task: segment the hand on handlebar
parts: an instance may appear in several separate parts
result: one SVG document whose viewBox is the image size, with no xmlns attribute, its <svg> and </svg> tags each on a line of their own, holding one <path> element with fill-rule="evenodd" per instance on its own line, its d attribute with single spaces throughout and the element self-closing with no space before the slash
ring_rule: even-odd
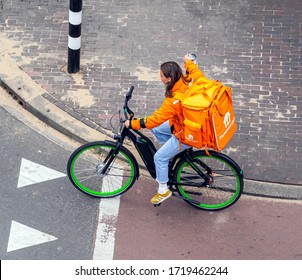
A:
<svg viewBox="0 0 302 280">
<path fill-rule="evenodd" d="M 130 126 L 130 120 L 126 120 L 124 124 L 128 129 Z"/>
</svg>

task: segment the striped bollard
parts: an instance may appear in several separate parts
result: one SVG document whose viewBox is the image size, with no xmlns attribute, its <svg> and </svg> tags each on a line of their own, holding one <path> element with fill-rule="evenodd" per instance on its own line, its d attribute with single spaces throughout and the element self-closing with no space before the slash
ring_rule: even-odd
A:
<svg viewBox="0 0 302 280">
<path fill-rule="evenodd" d="M 80 58 L 81 38 L 81 34 L 82 12 L 82 0 L 70 0 L 69 19 L 69 25 L 68 48 L 68 73 L 75 73 L 79 71 L 80 67 Z"/>
</svg>

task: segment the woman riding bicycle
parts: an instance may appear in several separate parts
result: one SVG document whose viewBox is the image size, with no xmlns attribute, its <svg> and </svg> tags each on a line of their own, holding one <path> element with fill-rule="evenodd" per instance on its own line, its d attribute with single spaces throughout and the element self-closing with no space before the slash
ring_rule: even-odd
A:
<svg viewBox="0 0 302 280">
<path fill-rule="evenodd" d="M 169 179 L 168 176 L 169 160 L 179 153 L 183 150 L 191 147 L 180 142 L 183 136 L 184 118 L 180 101 L 182 101 L 189 86 L 190 82 L 204 76 L 203 72 L 199 69 L 197 65 L 192 62 L 189 56 L 185 55 L 183 59 L 185 68 L 188 74 L 184 74 L 180 66 L 175 62 L 171 61 L 163 63 L 160 68 L 160 76 L 161 80 L 166 87 L 165 98 L 160 108 L 154 112 L 151 116 L 126 121 L 125 126 L 137 130 L 144 128 L 150 129 L 157 139 L 159 143 L 164 145 L 154 154 L 154 161 L 156 169 L 156 179 L 159 184 L 156 195 L 151 200 L 151 204 L 158 204 L 170 197 L 172 193 L 168 188 L 167 183 Z"/>
</svg>

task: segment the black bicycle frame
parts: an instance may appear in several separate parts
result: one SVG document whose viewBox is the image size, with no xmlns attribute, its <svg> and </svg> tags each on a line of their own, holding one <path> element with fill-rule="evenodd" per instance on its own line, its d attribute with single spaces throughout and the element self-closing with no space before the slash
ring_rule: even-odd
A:
<svg viewBox="0 0 302 280">
<path fill-rule="evenodd" d="M 209 167 L 199 159 L 195 160 L 192 155 L 194 151 L 193 152 L 193 148 L 190 148 L 183 151 L 173 158 L 172 163 L 171 161 L 169 171 L 169 175 L 170 181 L 169 179 L 168 185 L 176 185 L 191 186 L 195 187 L 208 186 L 212 181 L 212 176 L 210 175 L 212 171 L 210 167 Z M 178 160 L 185 160 L 196 172 L 199 175 L 204 179 L 204 183 L 184 182 L 180 181 L 180 182 L 170 180 L 173 178 L 174 172 L 174 167 L 176 164 Z M 204 173 L 195 163 L 196 160 L 202 167 L 206 169 L 209 174 Z"/>
<path fill-rule="evenodd" d="M 211 176 L 202 172 L 194 162 L 192 155 L 193 150 L 190 148 L 180 153 L 172 159 L 169 165 L 169 180 L 168 185 L 175 185 L 200 186 L 204 186 L 208 185 L 212 178 Z M 154 155 L 157 150 L 154 145 L 152 141 L 146 136 L 138 130 L 132 130 L 124 126 L 122 130 L 120 135 L 115 135 L 113 139 L 117 140 L 117 145 L 115 149 L 109 153 L 105 161 L 106 165 L 102 172 L 106 172 L 111 163 L 114 158 L 119 152 L 121 148 L 126 137 L 128 137 L 133 143 L 140 155 L 147 169 L 152 177 L 156 179 L 156 173 L 154 161 Z M 174 167 L 176 164 L 178 159 L 185 159 L 190 166 L 206 181 L 201 184 L 194 183 L 176 182 L 170 180 L 174 177 L 173 171 Z M 126 96 L 124 105 L 123 110 L 124 108 L 125 119 L 128 119 L 128 114 L 130 117 L 130 121 L 134 116 L 134 114 L 128 106 L 128 102 L 131 98 L 134 87 L 132 86 Z M 204 168 L 205 168 L 209 174 L 210 168 L 203 163 L 198 160 L 199 164 Z"/>
<path fill-rule="evenodd" d="M 114 136 L 114 139 L 118 141 L 118 144 L 116 149 L 114 151 L 115 156 L 119 151 L 126 137 L 128 137 L 133 143 L 139 153 L 141 158 L 150 174 L 153 178 L 156 178 L 156 174 L 154 162 L 154 154 L 155 154 L 157 150 L 154 145 L 152 141 L 149 138 L 139 131 L 132 131 L 132 130 L 125 127 L 124 126 L 120 135 L 118 135 Z"/>
<path fill-rule="evenodd" d="M 182 185 L 199 187 L 208 185 L 212 178 L 210 175 L 206 174 L 194 163 L 192 156 L 193 151 L 192 148 L 183 151 L 173 158 L 169 165 L 169 180 L 168 185 Z M 114 139 L 117 140 L 117 146 L 112 153 L 108 154 L 108 158 L 113 155 L 112 160 L 116 154 L 117 155 L 126 137 L 127 137 L 132 141 L 140 155 L 140 156 L 144 163 L 151 176 L 155 179 L 156 175 L 154 160 L 154 155 L 157 150 L 152 142 L 149 138 L 139 131 L 130 129 L 123 127 L 121 134 L 114 136 Z M 183 159 L 205 180 L 203 183 L 185 182 L 180 182 L 172 181 L 173 175 L 173 171 L 174 167 L 179 159 Z M 209 172 L 211 169 L 198 159 L 198 163 Z M 108 162 L 108 167 L 112 161 Z"/>
</svg>

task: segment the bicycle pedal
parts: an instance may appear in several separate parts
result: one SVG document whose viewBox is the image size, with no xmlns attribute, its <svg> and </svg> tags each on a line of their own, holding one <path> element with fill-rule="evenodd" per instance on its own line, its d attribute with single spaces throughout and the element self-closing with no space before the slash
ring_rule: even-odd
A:
<svg viewBox="0 0 302 280">
<path fill-rule="evenodd" d="M 161 205 L 161 203 L 157 203 L 159 204 L 153 204 L 155 208 L 156 207 L 157 207 Z"/>
</svg>

